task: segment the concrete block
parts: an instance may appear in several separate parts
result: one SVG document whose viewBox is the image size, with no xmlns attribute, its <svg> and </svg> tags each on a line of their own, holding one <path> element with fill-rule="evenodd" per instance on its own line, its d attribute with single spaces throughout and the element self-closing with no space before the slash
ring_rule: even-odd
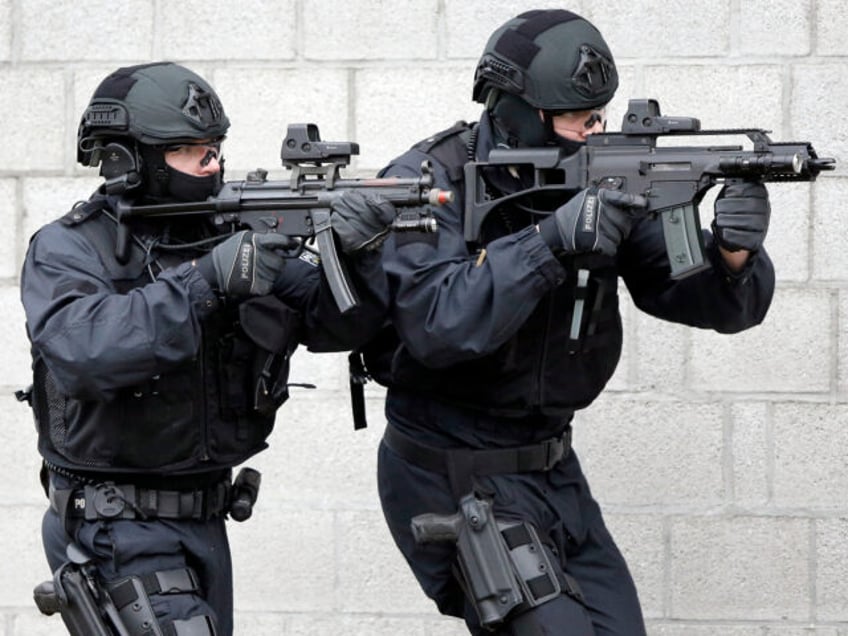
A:
<svg viewBox="0 0 848 636">
<path fill-rule="evenodd" d="M 839 160 L 834 175 L 847 175 L 848 171 L 845 162 L 848 157 L 848 126 L 834 126 L 834 122 L 841 122 L 845 102 L 848 98 L 848 67 L 843 63 L 800 64 L 793 66 L 792 73 L 790 118 L 793 138 L 813 142 L 819 152 L 820 156 L 835 157 Z"/>
<path fill-rule="evenodd" d="M 830 294 L 827 290 L 806 288 L 802 289 L 779 288 L 775 293 L 771 306 L 762 324 L 737 334 L 727 335 L 698 330 L 692 332 L 693 345 L 690 370 L 692 386 L 704 391 L 726 391 L 730 392 L 767 391 L 827 392 L 830 387 L 830 334 L 833 328 L 830 307 Z"/>
<path fill-rule="evenodd" d="M 18 265 L 18 247 L 21 242 L 16 231 L 17 226 L 16 222 L 6 222 L 0 229 L 0 244 L 5 246 L 0 255 L 0 277 L 16 278 L 19 272 Z M 0 179 L 0 215 L 5 219 L 16 219 L 19 213 L 19 203 L 17 193 L 17 179 L 7 178 L 9 179 Z"/>
<path fill-rule="evenodd" d="M 469 633 L 464 621 L 460 619 L 452 617 L 443 616 L 437 619 L 422 621 L 427 631 L 427 636 L 464 636 Z"/>
<path fill-rule="evenodd" d="M 239 3 L 237 10 L 225 0 L 189 0 L 185 2 L 163 4 L 157 16 L 157 40 L 161 58 L 181 60 L 189 59 L 202 60 L 211 59 L 232 60 L 290 60 L 294 58 L 297 42 L 295 28 L 297 17 L 296 2 L 292 0 L 271 3 L 254 0 Z M 191 24 L 191 36 L 187 37 L 185 25 Z"/>
<path fill-rule="evenodd" d="M 227 179 L 242 179 L 248 171 L 261 167 L 270 171 L 268 179 L 288 179 L 290 173 L 282 168 L 280 150 L 289 123 L 314 123 L 318 125 L 322 139 L 329 141 L 348 141 L 351 133 L 347 126 L 349 97 L 346 71 L 329 68 L 295 70 L 266 68 L 243 69 L 227 67 L 215 72 L 212 81 L 232 122 L 224 152 L 227 162 Z"/>
<path fill-rule="evenodd" d="M 822 621 L 835 621 L 844 624 L 848 623 L 848 584 L 845 567 L 848 562 L 848 517 L 834 519 L 820 519 L 815 521 L 816 533 L 816 554 L 815 581 L 817 606 L 816 617 Z"/>
<path fill-rule="evenodd" d="M 524 0 L 520 2 L 512 2 L 508 0 L 445 0 L 446 56 L 450 58 L 460 58 L 479 59 L 491 34 L 504 23 L 526 11 L 534 9 L 563 9 L 562 3 L 553 1 L 543 2 L 535 2 Z M 580 14 L 582 10 L 578 1 L 568 3 L 568 10 Z"/>
<path fill-rule="evenodd" d="M 585 9 L 586 15 L 602 33 L 616 59 L 627 58 L 659 57 L 663 58 L 716 56 L 727 55 L 729 48 L 730 3 L 726 0 L 720 2 L 675 0 L 665 3 L 643 3 L 637 8 L 621 0 L 616 0 L 605 3 L 589 3 Z M 673 113 L 681 116 L 687 113 Z"/>
<path fill-rule="evenodd" d="M 848 178 L 828 178 L 819 180 L 814 186 L 813 213 L 813 230 L 811 250 L 813 257 L 813 275 L 815 279 L 845 283 L 848 279 L 848 255 L 845 248 L 844 233 L 835 229 L 841 227 L 843 222 L 840 212 L 848 195 Z"/>
<path fill-rule="evenodd" d="M 362 431 L 354 431 L 348 402 L 343 394 L 320 400 L 293 399 L 282 407 L 277 419 L 276 429 L 270 438 L 271 448 L 247 462 L 263 473 L 263 494 L 258 505 L 263 512 L 281 506 L 304 508 L 377 508 L 376 481 L 376 461 L 377 447 L 382 431 L 380 423 L 372 418 L 373 425 Z"/>
<path fill-rule="evenodd" d="M 723 501 L 725 494 L 722 472 L 723 442 L 721 405 L 677 402 L 641 401 L 617 399 L 606 396 L 598 400 L 592 407 L 578 414 L 575 420 L 575 448 L 581 460 L 595 496 L 602 504 L 637 508 L 656 505 L 698 507 L 712 507 Z"/>
<path fill-rule="evenodd" d="M 811 206 L 812 196 L 810 183 L 768 183 L 768 188 L 772 211 L 765 247 L 774 265 L 776 278 L 780 282 L 794 282 L 807 280 L 810 275 L 810 252 L 815 258 L 816 250 L 809 245 L 810 228 L 815 214 L 816 206 Z M 709 210 L 703 209 L 702 217 L 712 220 L 713 211 L 711 206 Z M 812 187 L 815 193 L 828 183 L 821 181 Z"/>
<path fill-rule="evenodd" d="M 49 617 L 42 614 L 36 609 L 34 603 L 30 603 L 31 609 L 13 613 L 7 623 L 7 631 L 2 633 L 6 636 L 52 636 L 66 632 L 63 623 L 59 615 L 55 614 Z"/>
<path fill-rule="evenodd" d="M 659 515 L 604 514 L 605 522 L 617 545 L 626 560 L 638 592 L 643 614 L 647 618 L 660 617 L 664 616 L 664 581 L 666 565 L 666 541 L 663 518 Z"/>
<path fill-rule="evenodd" d="M 288 636 L 312 636 L 316 634 L 337 634 L 385 636 L 394 636 L 401 633 L 407 636 L 428 636 L 425 626 L 419 618 L 401 618 L 397 619 L 380 615 L 358 613 L 339 613 L 332 615 L 319 616 L 313 615 L 296 615 L 290 618 L 288 629 L 284 633 Z M 267 636 L 273 636 L 270 632 Z"/>
<path fill-rule="evenodd" d="M 32 607 L 32 591 L 35 586 L 52 576 L 42 548 L 41 537 L 41 520 L 45 509 L 45 505 L 4 505 L 0 510 L 3 514 L 0 520 L 0 530 L 4 539 L 0 546 L 0 559 L 6 573 L 15 573 L 14 576 L 5 576 L 0 579 L 0 598 L 3 606 Z"/>
<path fill-rule="evenodd" d="M 303 7 L 303 57 L 309 60 L 431 60 L 437 58 L 438 48 L 437 31 L 438 5 L 436 0 L 423 0 L 405 4 L 402 11 L 397 10 L 396 6 L 385 0 L 354 0 L 344 3 L 307 2 Z M 412 69 L 404 69 L 412 76 Z"/>
<path fill-rule="evenodd" d="M 22 193 L 23 223 L 20 241 L 25 250 L 31 236 L 44 225 L 57 219 L 69 211 L 76 202 L 87 200 L 90 196 L 103 181 L 100 177 L 93 176 L 86 178 L 56 177 L 35 177 L 22 179 Z"/>
<path fill-rule="evenodd" d="M 845 500 L 844 494 L 848 488 L 848 459 L 843 451 L 848 441 L 848 404 L 814 404 L 799 402 L 775 403 L 773 415 L 774 445 L 773 502 L 778 506 L 811 509 L 831 510 L 848 513 L 848 504 Z"/>
<path fill-rule="evenodd" d="M 474 65 L 470 63 L 465 66 L 438 67 L 417 65 L 414 73 L 405 68 L 366 68 L 357 72 L 355 78 L 356 137 L 362 142 L 360 168 L 378 169 L 419 141 L 430 135 L 449 127 L 458 120 L 477 121 L 483 108 L 471 100 Z M 422 86 L 432 92 L 432 99 L 422 99 Z"/>
<path fill-rule="evenodd" d="M 20 403 L 7 392 L 0 399 L 0 461 L 5 468 L 5 477 L 0 483 L 0 500 L 9 505 L 25 504 L 39 506 L 47 505 L 39 480 L 39 472 L 41 465 L 41 459 L 37 451 L 37 440 L 32 411 L 26 403 Z"/>
<path fill-rule="evenodd" d="M 31 365 L 31 357 L 29 351 L 29 343 L 26 335 L 24 311 L 20 301 L 20 293 L 18 287 L 0 287 L 0 321 L 5 327 L 0 333 L 0 356 L 4 361 L 4 372 L 1 386 L 5 386 L 12 391 L 28 386 L 32 382 Z"/>
<path fill-rule="evenodd" d="M 12 56 L 12 0 L 2 0 L 0 3 L 0 61 L 9 61 Z"/>
<path fill-rule="evenodd" d="M 848 293 L 843 291 L 839 293 L 838 302 L 838 322 L 839 328 L 837 336 L 839 344 L 839 349 L 837 353 L 838 363 L 838 390 L 840 393 L 843 402 L 848 395 Z"/>
<path fill-rule="evenodd" d="M 814 626 L 810 623 L 792 626 L 767 626 L 763 628 L 763 636 L 841 636 L 837 628 L 824 626 Z"/>
<path fill-rule="evenodd" d="M 848 46 L 843 35 L 848 29 L 848 16 L 844 9 L 844 4 L 839 0 L 817 0 L 816 5 L 816 39 L 814 43 L 815 50 L 819 55 L 830 56 L 843 56 L 848 55 Z"/>
<path fill-rule="evenodd" d="M 257 515 L 244 524 L 230 523 L 228 527 L 232 549 L 234 568 L 235 606 L 241 611 L 284 612 L 301 611 L 329 613 L 334 610 L 333 594 L 335 575 L 334 515 L 331 511 L 276 511 L 272 514 Z"/>
<path fill-rule="evenodd" d="M 658 98 L 663 115 L 692 116 L 700 119 L 702 130 L 752 127 L 772 130 L 776 138 L 782 136 L 783 120 L 783 70 L 781 66 L 768 64 L 758 65 L 747 64 L 738 66 L 723 63 L 644 67 L 644 83 L 651 89 L 649 97 Z M 694 5 L 681 11 L 681 15 L 689 16 L 698 30 L 708 33 L 702 21 L 703 15 Z M 737 135 L 719 138 L 731 143 L 750 147 L 745 138 Z M 700 138 L 685 138 L 686 144 L 707 145 L 717 142 Z M 674 29 L 673 25 L 661 21 L 656 25 L 666 33 Z M 678 41 L 687 45 L 700 39 L 701 35 Z M 658 36 L 655 41 L 664 45 L 668 39 Z M 630 22 L 625 13 L 621 17 Z"/>
<path fill-rule="evenodd" d="M 8 67 L 0 68 L 0 85 L 9 87 L 14 86 L 16 90 L 7 90 L 0 94 L 0 112 L 9 113 L 1 129 L 4 142 L 0 147 L 0 171 L 59 170 L 64 166 L 64 150 L 63 146 L 65 113 L 64 77 L 62 71 L 48 68 Z M 34 95 L 39 96 L 37 108 L 32 104 Z"/>
<path fill-rule="evenodd" d="M 649 622 L 647 626 L 647 633 L 651 636 L 716 636 L 720 634 L 724 636 L 763 636 L 762 626 L 754 625 L 731 625 L 724 622 L 717 624 L 698 624 L 683 622 L 666 623 L 658 622 Z"/>
<path fill-rule="evenodd" d="M 679 395 L 686 383 L 686 367 L 690 339 L 687 327 L 657 319 L 639 310 L 633 310 L 637 323 L 635 364 L 637 371 L 636 378 L 632 388 L 638 390 L 647 390 L 666 394 Z"/>
<path fill-rule="evenodd" d="M 794 0 L 748 0 L 737 14 L 739 23 L 736 35 L 734 48 L 744 55 L 753 57 L 798 56 L 809 54 L 811 43 L 811 0 L 807 0 L 799 2 Z"/>
<path fill-rule="evenodd" d="M 622 322 L 623 338 L 622 349 L 618 364 L 613 375 L 608 382 L 604 390 L 612 392 L 628 390 L 636 381 L 636 366 L 635 355 L 630 354 L 636 350 L 637 337 L 635 328 L 638 323 L 638 312 L 633 305 L 632 301 L 624 285 L 619 283 L 619 311 Z"/>
<path fill-rule="evenodd" d="M 274 636 L 280 634 L 290 634 L 291 615 L 287 614 L 266 612 L 260 610 L 255 612 L 245 611 L 237 606 L 234 615 L 234 634 L 249 634 L 253 636 Z"/>
<path fill-rule="evenodd" d="M 734 503 L 738 506 L 750 508 L 759 508 L 769 503 L 769 471 L 770 463 L 769 446 L 770 442 L 767 407 L 765 403 L 734 403 L 731 408 L 732 424 L 731 442 L 732 466 L 732 480 L 731 485 Z"/>
<path fill-rule="evenodd" d="M 58 3 L 47 0 L 34 0 L 20 5 L 20 30 L 27 35 L 20 40 L 21 59 L 29 61 L 100 60 L 106 59 L 121 60 L 131 63 L 146 59 L 151 55 L 153 40 L 153 4 L 146 0 L 128 0 L 118 3 L 102 0 L 83 3 Z M 132 37 L 127 36 L 127 28 L 132 28 Z"/>
<path fill-rule="evenodd" d="M 425 614 L 435 609 L 434 603 L 425 596 L 400 552 L 395 545 L 380 511 L 338 512 L 336 534 L 338 545 L 338 604 L 342 612 L 380 612 L 390 615 L 416 613 Z"/>
<path fill-rule="evenodd" d="M 806 519 L 751 517 L 732 518 L 688 517 L 671 520 L 671 617 L 678 619 L 765 620 L 805 620 L 809 614 L 810 601 L 809 525 Z"/>
</svg>

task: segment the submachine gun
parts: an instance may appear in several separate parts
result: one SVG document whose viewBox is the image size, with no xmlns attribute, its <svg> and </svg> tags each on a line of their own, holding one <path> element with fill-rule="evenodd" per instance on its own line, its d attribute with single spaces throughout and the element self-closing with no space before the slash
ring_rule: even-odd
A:
<svg viewBox="0 0 848 636">
<path fill-rule="evenodd" d="M 632 99 L 622 121 L 622 131 L 588 135 L 585 146 L 568 157 L 559 147 L 493 149 L 486 162 L 471 162 L 465 165 L 465 239 L 469 242 L 479 242 L 481 226 L 489 213 L 505 204 L 531 209 L 540 198 L 558 207 L 566 197 L 589 186 L 617 189 L 647 197 L 648 212 L 660 215 L 673 279 L 680 279 L 708 268 L 697 206 L 708 189 L 719 182 L 730 183 L 736 180 L 811 182 L 822 172 L 835 169 L 835 159 L 819 157 L 810 142 L 773 142 L 765 129 L 702 130 L 697 118 L 661 116 L 658 101 L 651 99 Z M 487 191 L 487 171 L 511 167 L 532 169 L 532 186 L 494 199 Z M 750 151 L 741 146 L 658 146 L 658 140 L 678 136 L 714 136 L 718 135 L 745 135 L 754 145 Z"/>
<path fill-rule="evenodd" d="M 199 215 L 210 216 L 222 233 L 229 233 L 248 228 L 257 232 L 273 232 L 292 237 L 297 246 L 289 255 L 295 257 L 315 243 L 332 293 L 340 311 L 347 312 L 358 304 L 356 293 L 349 281 L 344 263 L 338 256 L 330 222 L 332 202 L 348 190 L 358 190 L 365 195 L 377 194 L 402 210 L 389 229 L 395 231 L 436 232 L 436 219 L 420 211 L 423 205 L 441 205 L 453 200 L 453 192 L 432 188 L 434 180 L 430 164 L 422 163 L 422 176 L 417 178 L 341 178 L 340 171 L 360 149 L 356 142 L 322 142 L 316 124 L 290 124 L 282 144 L 281 157 L 283 166 L 291 171 L 288 181 L 268 181 L 266 169 L 259 169 L 250 173 L 244 181 L 225 182 L 217 195 L 201 202 L 146 205 L 131 205 L 128 201 L 117 205 L 118 233 L 116 256 L 120 262 L 128 259 L 129 237 L 127 224 L 132 218 L 165 216 L 169 217 Z"/>
</svg>

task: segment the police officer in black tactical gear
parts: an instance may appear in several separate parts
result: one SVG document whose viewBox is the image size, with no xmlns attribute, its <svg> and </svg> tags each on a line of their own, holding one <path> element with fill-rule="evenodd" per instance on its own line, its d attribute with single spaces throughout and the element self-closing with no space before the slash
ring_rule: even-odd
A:
<svg viewBox="0 0 848 636">
<path fill-rule="evenodd" d="M 471 633 L 527 636 L 545 634 L 638 636 L 646 631 L 634 583 L 623 558 L 607 530 L 569 441 L 573 413 L 591 404 L 613 374 L 621 353 L 622 333 L 617 287 L 620 276 L 637 306 L 657 318 L 725 333 L 739 332 L 762 322 L 773 294 L 774 270 L 763 246 L 770 212 L 766 188 L 753 182 L 724 186 L 715 205 L 714 232 L 704 232 L 712 268 L 682 280 L 671 280 L 660 220 L 646 216 L 644 198 L 620 192 L 585 190 L 541 215 L 519 205 L 487 216 L 479 242 L 467 244 L 463 230 L 463 209 L 456 203 L 435 209 L 438 233 L 390 236 L 382 249 L 391 297 L 391 326 L 364 350 L 369 373 L 387 387 L 386 412 L 388 423 L 379 451 L 379 491 L 389 530 L 422 587 L 443 614 L 464 618 Z M 416 176 L 424 158 L 433 162 L 438 187 L 455 190 L 457 203 L 463 201 L 463 163 L 486 160 L 491 149 L 551 146 L 577 152 L 587 135 L 604 131 L 606 108 L 619 84 L 613 56 L 599 31 L 584 18 L 563 10 L 527 11 L 494 31 L 476 69 L 473 98 L 486 106 L 478 124 L 460 124 L 427 138 L 390 163 L 383 175 Z M 487 176 L 490 196 L 499 197 L 524 188 L 522 172 L 506 168 Z"/>
<path fill-rule="evenodd" d="M 55 581 L 35 591 L 44 611 L 59 611 L 73 636 L 97 634 L 192 636 L 227 636 L 233 633 L 232 567 L 224 521 L 228 514 L 241 521 L 249 517 L 259 484 L 258 473 L 247 471 L 233 485 L 230 470 L 267 446 L 277 409 L 287 398 L 288 359 L 300 342 L 315 351 L 343 350 L 361 343 L 382 319 L 385 305 L 378 254 L 356 249 L 386 230 L 384 220 L 345 217 L 347 208 L 333 214 L 344 231 L 340 241 L 354 280 L 375 279 L 368 287 L 360 283 L 360 306 L 342 317 L 319 268 L 307 259 L 291 257 L 287 237 L 244 231 L 223 237 L 205 220 L 163 217 L 130 222 L 123 256 L 115 212 L 118 204 L 202 201 L 219 190 L 222 182 L 222 143 L 230 124 L 218 97 L 207 81 L 185 67 L 166 62 L 117 69 L 98 86 L 78 128 L 78 161 L 86 166 L 100 166 L 105 182 L 91 198 L 33 235 L 20 280 L 35 378 L 29 398 L 36 417 L 39 450 L 44 460 L 43 481 L 51 502 L 43 521 L 43 543 Z"/>
</svg>

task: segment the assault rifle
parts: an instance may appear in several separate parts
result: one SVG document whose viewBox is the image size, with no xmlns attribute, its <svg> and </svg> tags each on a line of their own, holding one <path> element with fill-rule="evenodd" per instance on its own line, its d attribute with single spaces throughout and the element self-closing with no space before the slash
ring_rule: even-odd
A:
<svg viewBox="0 0 848 636">
<path fill-rule="evenodd" d="M 332 202 L 348 190 L 358 190 L 364 194 L 378 194 L 398 208 L 414 208 L 399 213 L 390 230 L 436 232 L 436 220 L 420 211 L 423 204 L 441 205 L 453 199 L 453 192 L 433 188 L 433 174 L 429 163 L 422 164 L 422 176 L 417 178 L 341 178 L 340 171 L 359 150 L 358 144 L 351 142 L 325 142 L 320 140 L 318 127 L 313 124 L 290 124 L 282 144 L 281 157 L 283 166 L 291 171 L 288 181 L 269 181 L 265 169 L 251 172 L 244 181 L 225 182 L 217 195 L 202 202 L 144 205 L 119 204 L 117 208 L 118 232 L 116 255 L 119 261 L 126 262 L 129 248 L 128 221 L 141 217 L 210 216 L 222 233 L 230 233 L 247 228 L 259 232 L 276 232 L 293 238 L 297 247 L 288 255 L 297 257 L 314 242 L 332 293 L 340 311 L 344 313 L 358 305 L 357 296 L 348 279 L 344 263 L 338 256 L 330 222 Z"/>
<path fill-rule="evenodd" d="M 488 214 L 503 205 L 513 205 L 539 212 L 550 212 L 568 196 L 589 186 L 618 189 L 647 197 L 649 212 L 660 215 L 673 279 L 679 279 L 708 268 L 697 207 L 708 189 L 719 182 L 730 183 L 735 180 L 752 179 L 764 182 L 795 181 L 814 181 L 820 172 L 835 169 L 835 159 L 819 157 L 810 142 L 773 142 L 765 129 L 702 130 L 697 118 L 661 116 L 658 101 L 651 99 L 632 99 L 623 120 L 621 131 L 589 135 L 584 147 L 570 157 L 557 147 L 491 150 L 487 162 L 471 162 L 465 165 L 465 239 L 469 242 L 479 242 L 481 227 Z M 487 188 L 488 172 L 512 166 L 520 170 L 532 169 L 532 186 L 499 198 L 491 198 Z M 745 135 L 753 144 L 752 150 L 743 150 L 742 146 L 700 146 L 658 147 L 658 139 L 679 136 L 713 136 L 718 135 Z M 537 209 L 540 199 L 547 200 L 548 210 Z"/>
</svg>

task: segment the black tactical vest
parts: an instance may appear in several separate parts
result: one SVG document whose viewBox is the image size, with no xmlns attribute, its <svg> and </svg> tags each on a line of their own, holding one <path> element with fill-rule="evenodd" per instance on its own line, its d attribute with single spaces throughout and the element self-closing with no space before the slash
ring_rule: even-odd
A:
<svg viewBox="0 0 848 636">
<path fill-rule="evenodd" d="M 401 342 L 393 328 L 388 327 L 373 341 L 360 349 L 369 374 L 383 385 L 430 395 L 439 400 L 496 415 L 516 417 L 536 412 L 552 415 L 568 415 L 592 402 L 610 379 L 620 358 L 622 337 L 617 291 L 617 270 L 614 264 L 594 269 L 585 287 L 578 287 L 576 271 L 567 263 L 563 263 L 571 272 L 567 281 L 538 303 L 538 307 L 512 338 L 491 354 L 444 368 L 432 369 L 418 362 Z M 469 159 L 469 142 L 476 134 L 468 124 L 459 123 L 419 143 L 395 161 L 395 165 L 418 166 L 424 155 L 443 171 L 458 201 L 464 200 L 463 164 Z M 482 245 L 468 245 L 471 253 L 498 237 L 519 229 L 503 225 L 510 220 L 493 214 L 484 227 Z M 582 304 L 577 338 L 573 337 L 570 328 L 578 301 Z"/>
<path fill-rule="evenodd" d="M 201 345 L 194 358 L 139 385 L 123 387 L 110 401 L 88 401 L 61 394 L 43 360 L 35 356 L 32 400 L 39 436 L 39 450 L 48 462 L 66 469 L 115 473 L 155 474 L 198 473 L 236 466 L 268 445 L 265 440 L 273 428 L 276 409 L 286 400 L 289 357 L 297 345 L 298 314 L 273 296 L 253 298 L 238 305 L 222 303 L 222 309 L 203 321 Z M 115 259 L 116 224 L 100 211 L 105 203 L 94 199 L 73 210 L 60 221 L 71 231 L 82 233 L 97 250 L 119 294 L 150 283 L 145 253 L 133 245 L 126 265 Z M 168 268 L 195 255 L 181 253 L 176 257 L 159 254 L 159 261 Z"/>
</svg>

